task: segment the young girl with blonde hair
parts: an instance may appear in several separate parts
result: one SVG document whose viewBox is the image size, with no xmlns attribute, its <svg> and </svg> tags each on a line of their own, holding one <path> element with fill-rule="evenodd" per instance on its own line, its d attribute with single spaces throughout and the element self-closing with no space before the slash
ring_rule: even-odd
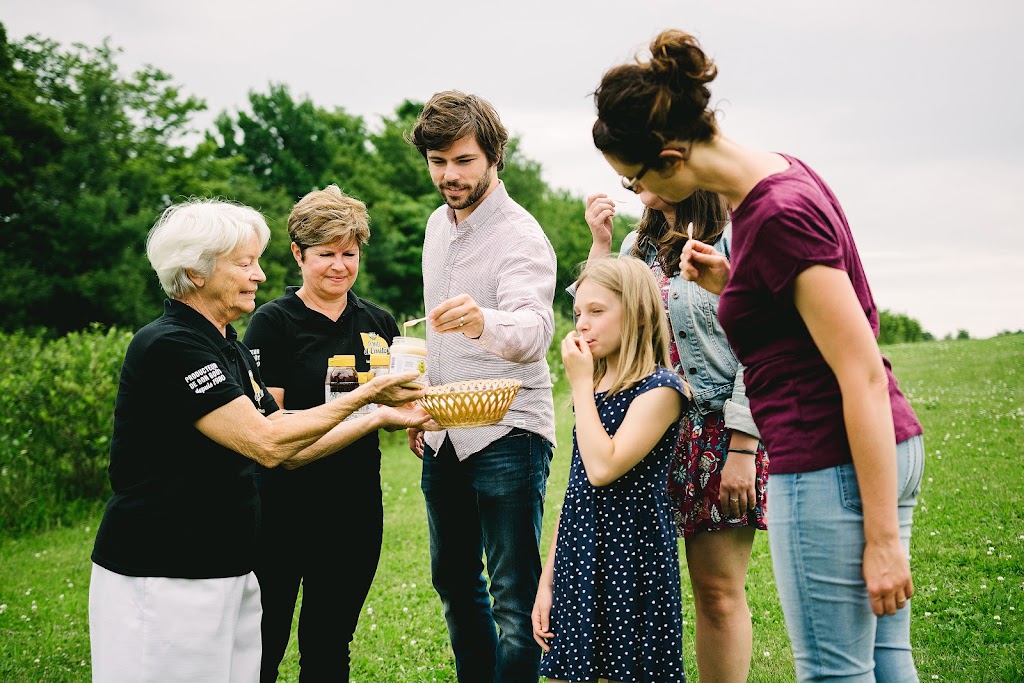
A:
<svg viewBox="0 0 1024 683">
<path fill-rule="evenodd" d="M 668 330 L 659 289 L 646 263 L 633 257 L 591 259 L 577 282 L 574 306 L 577 328 L 562 340 L 562 359 L 571 389 L 576 421 L 568 486 L 541 578 L 533 612 L 534 636 L 544 651 L 540 672 L 551 681 L 684 681 L 681 627 L 681 603 L 676 534 L 666 488 L 668 469 L 688 401 L 681 377 L 669 367 Z"/>
</svg>

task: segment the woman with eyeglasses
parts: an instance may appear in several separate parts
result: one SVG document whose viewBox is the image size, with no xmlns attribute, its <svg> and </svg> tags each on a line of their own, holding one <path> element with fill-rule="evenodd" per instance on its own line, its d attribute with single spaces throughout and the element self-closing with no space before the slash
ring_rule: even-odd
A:
<svg viewBox="0 0 1024 683">
<path fill-rule="evenodd" d="M 717 69 L 692 35 L 669 29 L 653 39 L 650 58 L 614 67 L 605 73 L 595 95 L 598 118 L 593 127 L 593 141 L 630 190 L 651 192 L 668 202 L 677 202 L 702 189 L 722 194 L 729 206 L 734 240 L 729 260 L 701 241 L 689 240 L 680 255 L 682 276 L 720 294 L 719 319 L 741 364 L 752 414 L 771 457 L 768 485 L 772 506 L 768 527 L 775 577 L 800 680 L 917 681 L 911 648 L 909 599 L 915 593 L 908 559 L 912 519 L 923 471 L 923 429 L 877 345 L 878 314 L 851 231 L 840 204 L 823 179 L 796 157 L 741 146 L 721 133 L 709 102 Z"/>
<path fill-rule="evenodd" d="M 645 260 L 658 282 L 671 334 L 668 348 L 673 366 L 692 391 L 685 429 L 679 436 L 669 468 L 668 492 L 678 537 L 683 538 L 696 615 L 696 659 L 701 681 L 745 681 L 749 673 L 752 650 L 752 621 L 744 586 L 756 530 L 766 530 L 768 456 L 751 415 L 742 378 L 744 371 L 729 346 L 717 317 L 718 297 L 680 275 L 680 253 L 690 238 L 700 241 L 728 257 L 731 239 L 727 210 L 721 195 L 701 190 L 673 205 L 644 189 L 637 194 L 645 209 L 635 229 L 624 237 L 619 252 Z M 594 238 L 588 261 L 606 256 L 611 250 L 615 202 L 600 192 L 588 197 L 585 216 Z"/>
</svg>

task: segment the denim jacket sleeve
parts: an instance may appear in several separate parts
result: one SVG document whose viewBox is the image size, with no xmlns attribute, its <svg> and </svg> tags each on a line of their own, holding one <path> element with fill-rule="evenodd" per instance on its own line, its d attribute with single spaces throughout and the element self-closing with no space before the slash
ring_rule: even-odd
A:
<svg viewBox="0 0 1024 683">
<path fill-rule="evenodd" d="M 760 439 L 760 435 L 752 416 L 749 406 L 749 402 L 745 393 L 745 385 L 743 381 L 744 366 L 738 364 L 731 397 L 725 401 L 723 409 L 726 428 L 741 432 Z"/>
</svg>

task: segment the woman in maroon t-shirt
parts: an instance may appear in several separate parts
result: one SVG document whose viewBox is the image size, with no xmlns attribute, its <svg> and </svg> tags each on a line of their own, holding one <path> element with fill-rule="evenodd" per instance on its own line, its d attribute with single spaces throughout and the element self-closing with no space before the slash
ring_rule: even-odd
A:
<svg viewBox="0 0 1024 683">
<path fill-rule="evenodd" d="M 840 204 L 823 180 L 805 164 L 790 156 L 746 148 L 721 135 L 709 103 L 716 67 L 691 35 L 671 29 L 658 35 L 650 46 L 651 57 L 609 69 L 595 94 L 598 116 L 593 129 L 594 142 L 630 191 L 650 191 L 668 202 L 678 202 L 699 189 L 721 193 L 730 205 L 733 228 L 731 263 L 711 247 L 692 240 L 684 247 L 680 263 L 683 276 L 720 295 L 719 318 L 732 347 L 743 366 L 752 414 L 771 456 L 768 485 L 773 507 L 768 524 L 777 587 L 785 615 L 799 679 L 863 676 L 895 681 L 917 680 L 910 644 L 910 598 L 914 592 L 909 563 L 909 539 L 923 465 L 922 427 L 877 346 L 878 315 L 853 238 Z"/>
</svg>

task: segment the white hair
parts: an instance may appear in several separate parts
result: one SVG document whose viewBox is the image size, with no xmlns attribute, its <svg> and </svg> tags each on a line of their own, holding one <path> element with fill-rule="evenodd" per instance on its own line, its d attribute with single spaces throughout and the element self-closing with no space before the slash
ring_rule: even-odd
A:
<svg viewBox="0 0 1024 683">
<path fill-rule="evenodd" d="M 167 208 L 148 234 L 146 248 L 148 258 L 157 275 L 164 291 L 171 299 L 179 299 L 196 288 L 188 276 L 189 269 L 201 277 L 208 278 L 213 272 L 217 258 L 232 251 L 255 236 L 259 239 L 261 254 L 270 240 L 270 231 L 263 216 L 255 209 L 226 200 L 193 198 Z"/>
</svg>

